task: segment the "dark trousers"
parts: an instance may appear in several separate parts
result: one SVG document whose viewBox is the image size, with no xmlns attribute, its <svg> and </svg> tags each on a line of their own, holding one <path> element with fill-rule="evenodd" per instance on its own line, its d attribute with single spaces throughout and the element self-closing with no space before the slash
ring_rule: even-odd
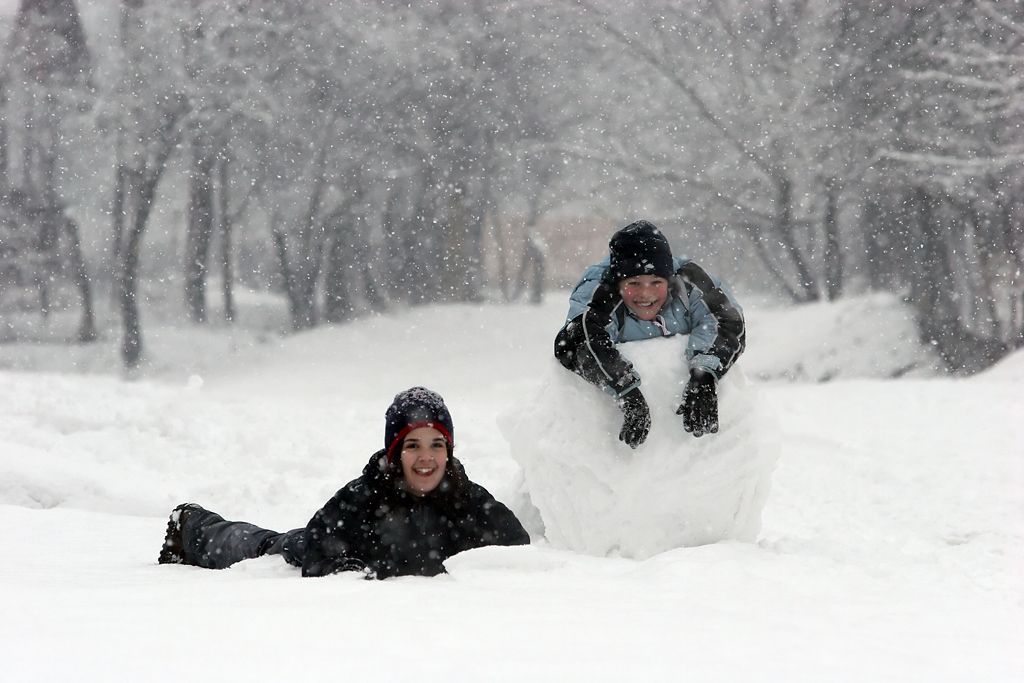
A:
<svg viewBox="0 0 1024 683">
<path fill-rule="evenodd" d="M 203 509 L 192 509 L 183 515 L 181 522 L 182 541 L 185 564 L 214 569 L 226 568 L 240 561 L 270 554 L 280 554 L 290 564 L 301 567 L 305 543 L 305 529 L 301 528 L 282 533 L 262 528 L 246 522 L 228 521 L 216 513 Z"/>
</svg>

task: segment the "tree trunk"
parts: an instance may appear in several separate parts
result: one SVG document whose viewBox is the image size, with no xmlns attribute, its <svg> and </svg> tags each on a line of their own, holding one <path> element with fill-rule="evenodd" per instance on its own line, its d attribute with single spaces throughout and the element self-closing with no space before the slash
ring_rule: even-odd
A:
<svg viewBox="0 0 1024 683">
<path fill-rule="evenodd" d="M 349 289 L 349 273 L 351 261 L 349 251 L 350 231 L 343 226 L 342 218 L 338 216 L 332 230 L 331 243 L 327 253 L 324 271 L 324 319 L 330 323 L 340 323 L 345 321 L 351 316 L 352 304 Z"/>
<path fill-rule="evenodd" d="M 122 315 L 123 333 L 121 351 L 123 361 L 128 369 L 136 368 L 142 356 L 143 348 L 141 325 L 136 298 L 138 259 L 138 244 L 141 240 L 141 235 L 132 229 L 129 235 L 122 261 L 122 272 L 120 282 L 120 299 Z"/>
<path fill-rule="evenodd" d="M 506 237 L 506 229 L 496 217 L 492 215 L 491 220 L 491 228 L 495 244 L 498 286 L 503 300 L 505 303 L 511 301 L 511 294 L 508 270 L 509 247 Z"/>
<path fill-rule="evenodd" d="M 516 276 L 515 287 L 509 300 L 516 302 L 528 286 L 530 291 L 528 301 L 533 304 L 538 304 L 542 303 L 546 274 L 546 254 L 538 242 L 538 238 L 532 228 L 528 228 L 524 243 L 524 247 L 519 269 Z"/>
<path fill-rule="evenodd" d="M 135 368 L 141 359 L 143 351 L 142 333 L 137 301 L 137 286 L 141 239 L 148 219 L 149 206 L 143 202 L 142 193 L 137 196 L 135 190 L 140 184 L 137 173 L 123 167 L 117 172 L 128 179 L 125 200 L 133 199 L 133 209 L 126 241 L 123 246 L 119 289 L 123 328 L 121 352 L 123 360 L 127 368 Z"/>
<path fill-rule="evenodd" d="M 464 205 L 469 211 L 466 216 L 467 226 L 464 253 L 466 257 L 466 270 L 461 300 L 475 302 L 482 301 L 485 282 L 483 243 L 486 218 L 490 209 L 494 206 L 493 187 L 493 178 L 497 171 L 493 168 L 485 168 L 481 183 L 480 194 L 474 201 L 464 195 Z M 494 147 L 493 134 L 485 131 L 484 158 L 490 160 L 494 158 Z"/>
<path fill-rule="evenodd" d="M 529 303 L 538 304 L 542 303 L 545 280 L 546 262 L 546 255 L 539 243 L 533 225 L 527 225 L 523 251 L 516 279 L 515 288 L 511 296 L 511 300 L 518 300 L 525 288 L 530 287 Z"/>
<path fill-rule="evenodd" d="M 440 296 L 441 300 L 462 301 L 471 300 L 471 282 L 474 278 L 475 268 L 471 254 L 471 217 L 465 188 L 457 188 L 450 191 L 448 195 L 447 218 L 442 250 L 441 260 L 436 261 L 440 266 Z"/>
<path fill-rule="evenodd" d="M 466 229 L 465 233 L 466 241 L 463 250 L 466 259 L 464 272 L 457 300 L 473 302 L 480 302 L 483 298 L 484 279 L 483 239 L 486 210 L 486 200 L 481 200 L 473 202 L 467 202 L 466 208 L 470 209 L 465 217 L 466 223 Z M 458 264 L 449 264 L 455 266 L 458 270 Z"/>
<path fill-rule="evenodd" d="M 314 297 L 316 280 L 311 277 L 313 270 L 311 265 L 307 263 L 300 269 L 294 263 L 285 233 L 279 226 L 279 217 L 276 211 L 271 220 L 274 224 L 271 229 L 276 253 L 289 304 L 292 331 L 299 331 L 314 327 L 317 322 L 317 317 Z M 304 257 L 307 261 L 319 258 L 319 254 L 313 255 L 308 254 Z"/>
<path fill-rule="evenodd" d="M 831 176 L 826 182 L 826 208 L 823 224 L 825 240 L 823 258 L 825 273 L 825 283 L 827 299 L 831 301 L 841 297 L 843 290 L 844 271 L 843 266 L 843 257 L 840 240 L 838 219 L 839 205 L 839 182 L 837 178 Z"/>
<path fill-rule="evenodd" d="M 30 138 L 25 140 L 22 157 L 20 185 L 23 188 L 29 188 L 33 186 L 31 174 L 31 168 L 34 166 L 37 155 L 37 143 Z M 22 130 L 34 130 L 35 126 L 30 112 L 26 111 L 21 122 Z"/>
<path fill-rule="evenodd" d="M 771 277 L 794 303 L 800 303 L 804 300 L 802 295 L 788 281 L 785 275 L 765 243 L 764 229 L 752 224 L 745 224 L 742 231 L 751 241 L 755 254 Z"/>
<path fill-rule="evenodd" d="M 891 270 L 888 266 L 888 253 L 891 246 L 885 238 L 882 228 L 882 209 L 878 201 L 873 198 L 867 198 L 863 205 L 860 224 L 860 231 L 863 238 L 863 246 L 865 262 L 864 269 L 867 284 L 870 289 L 887 291 L 892 289 Z"/>
<path fill-rule="evenodd" d="M 220 260 L 222 281 L 223 319 L 229 323 L 235 322 L 236 314 L 233 293 L 232 240 L 233 234 L 233 220 L 229 210 L 229 159 L 225 148 L 218 164 L 218 179 L 217 190 L 219 227 L 220 237 Z"/>
<path fill-rule="evenodd" d="M 123 132 L 118 130 L 115 146 L 115 161 L 116 165 L 114 184 L 114 192 L 112 202 L 112 220 L 111 249 L 108 255 L 110 282 L 114 283 L 119 281 L 121 275 L 125 220 L 126 216 L 126 196 L 128 179 L 127 168 L 124 163 L 123 154 Z"/>
<path fill-rule="evenodd" d="M 917 208 L 917 224 L 923 248 L 922 259 L 912 292 L 918 313 L 918 327 L 923 342 L 934 346 L 949 371 L 961 374 L 971 374 L 987 367 L 1006 355 L 1008 347 L 1000 341 L 973 333 L 964 326 L 959 307 L 954 296 L 955 276 L 950 245 L 946 242 L 951 231 L 940 224 L 939 200 L 918 186 L 914 192 L 914 204 Z"/>
<path fill-rule="evenodd" d="M 129 183 L 132 211 L 127 241 L 124 250 L 120 292 L 124 327 L 124 336 L 122 344 L 122 356 L 126 365 L 130 368 L 136 367 L 141 359 L 143 350 L 141 327 L 137 301 L 137 286 L 141 244 L 143 235 L 148 223 L 156 188 L 165 170 L 167 157 L 174 145 L 170 143 L 160 156 L 155 165 L 145 175 L 139 172 L 132 173 L 134 182 Z"/>
<path fill-rule="evenodd" d="M 379 271 L 375 270 L 369 260 L 364 260 L 361 266 L 362 286 L 362 290 L 367 302 L 373 311 L 380 313 L 385 312 L 389 306 L 389 302 L 385 294 L 385 289 L 381 281 Z"/>
<path fill-rule="evenodd" d="M 1007 200 L 1000 202 L 999 226 L 1001 241 L 1009 257 L 1014 274 L 1010 279 L 1008 296 L 1010 315 L 1008 342 L 1014 348 L 1024 347 L 1024 254 L 1021 249 L 1024 245 L 1024 237 L 1019 226 L 1014 220 L 1014 208 L 1019 205 Z"/>
<path fill-rule="evenodd" d="M 532 264 L 532 283 L 530 299 L 530 304 L 539 305 L 543 302 L 543 296 L 546 273 L 546 257 L 544 252 L 536 242 L 536 235 L 531 232 L 528 241 L 527 247 L 529 260 Z"/>
<path fill-rule="evenodd" d="M 327 187 L 327 151 L 331 146 L 333 127 L 339 113 L 333 110 L 324 122 L 318 148 L 312 164 L 313 185 L 305 210 L 298 223 L 297 238 L 290 243 L 276 222 L 272 229 L 279 263 L 288 288 L 293 330 L 300 330 L 314 327 L 318 321 L 316 305 L 316 291 L 321 269 L 326 236 L 325 227 L 321 219 L 322 204 Z"/>
<path fill-rule="evenodd" d="M 936 224 L 936 199 L 921 186 L 912 190 L 911 204 L 914 208 L 914 217 L 916 230 L 920 237 L 922 250 L 914 271 L 911 288 L 911 296 L 919 310 L 918 323 L 923 342 L 934 345 L 945 356 L 944 350 L 949 346 L 948 336 L 959 323 L 953 310 L 954 306 L 949 294 L 954 276 L 947 257 L 945 242 L 940 229 Z"/>
<path fill-rule="evenodd" d="M 6 78 L 0 76 L 0 188 L 6 189 L 9 185 L 9 140 L 7 123 L 9 114 L 8 109 L 7 84 Z"/>
<path fill-rule="evenodd" d="M 212 185 L 212 178 L 215 155 L 207 137 L 194 133 L 191 146 L 192 150 L 187 235 L 185 249 L 185 299 L 190 320 L 195 323 L 206 323 L 206 287 L 210 247 L 213 229 L 213 211 L 214 205 Z"/>
<path fill-rule="evenodd" d="M 385 288 L 391 301 L 406 301 L 402 286 L 409 256 L 403 247 L 402 237 L 400 233 L 402 189 L 398 183 L 394 183 L 388 188 L 382 218 L 384 274 L 388 280 L 379 283 L 381 287 Z M 370 289 L 369 277 L 365 288 Z"/>
<path fill-rule="evenodd" d="M 76 339 L 81 343 L 93 342 L 97 336 L 95 326 L 91 287 L 87 267 L 82 253 L 78 226 L 73 220 L 65 218 L 63 224 L 65 233 L 69 243 L 69 252 L 74 274 L 75 282 L 81 297 L 82 315 Z"/>
<path fill-rule="evenodd" d="M 541 164 L 541 169 L 537 174 L 538 185 L 529 198 L 523 254 L 511 299 L 517 300 L 527 284 L 529 270 L 532 284 L 530 302 L 534 304 L 542 303 L 546 272 L 546 254 L 534 229 L 541 215 L 541 205 L 543 193 L 552 174 L 550 164 Z"/>
<path fill-rule="evenodd" d="M 298 289 L 297 277 L 293 270 L 289 260 L 289 253 L 286 235 L 280 227 L 280 214 L 275 210 L 271 217 L 271 231 L 279 268 L 284 286 L 286 297 L 288 301 L 292 329 L 296 331 L 302 329 L 304 316 L 302 310 L 301 296 Z"/>
<path fill-rule="evenodd" d="M 977 321 L 987 324 L 987 333 L 999 339 L 1004 339 L 1005 332 L 997 308 L 996 282 L 999 260 L 993 252 L 995 245 L 995 233 L 992 214 L 973 205 L 964 211 L 967 224 L 971 226 L 972 231 L 969 236 L 977 256 L 977 262 L 973 263 L 967 258 L 966 268 L 969 272 L 974 271 L 968 279 L 978 289 L 970 297 L 972 308 L 976 308 L 972 317 Z"/>
<path fill-rule="evenodd" d="M 403 247 L 407 255 L 406 267 L 401 274 L 401 286 L 407 300 L 414 305 L 437 301 L 440 297 L 442 283 L 441 278 L 441 268 L 436 264 L 442 264 L 446 255 L 438 231 L 429 234 L 424 227 L 425 222 L 431 220 L 435 213 L 432 206 L 434 198 L 431 191 L 435 184 L 427 171 L 425 176 L 422 180 L 412 217 L 405 221 L 405 229 L 401 233 Z"/>
<path fill-rule="evenodd" d="M 778 175 L 774 178 L 777 189 L 777 199 L 775 227 L 784 252 L 789 258 L 797 272 L 799 289 L 801 300 L 807 302 L 816 301 L 821 297 L 816 279 L 801 251 L 796 239 L 793 212 L 792 184 L 789 178 L 784 175 Z"/>
<path fill-rule="evenodd" d="M 158 145 L 154 157 L 144 170 L 135 170 L 125 167 L 117 169 L 117 174 L 127 180 L 125 190 L 125 205 L 130 208 L 127 224 L 128 229 L 127 240 L 122 251 L 122 262 L 119 291 L 123 322 L 122 358 L 127 368 L 136 368 L 143 355 L 143 344 L 137 297 L 137 289 L 141 242 L 148 222 L 157 187 L 166 169 L 168 158 L 176 146 L 180 136 L 174 132 L 182 111 L 177 114 L 167 113 L 160 129 L 155 135 Z"/>
</svg>

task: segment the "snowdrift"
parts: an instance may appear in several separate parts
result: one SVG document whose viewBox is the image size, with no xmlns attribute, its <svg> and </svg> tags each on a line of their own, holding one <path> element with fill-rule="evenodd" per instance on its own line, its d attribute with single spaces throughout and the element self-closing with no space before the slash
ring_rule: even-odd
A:
<svg viewBox="0 0 1024 683">
<path fill-rule="evenodd" d="M 877 292 L 845 297 L 836 301 L 808 303 L 776 309 L 744 309 L 749 343 L 742 360 L 746 373 L 755 380 L 811 381 L 822 382 L 860 377 L 894 378 L 901 377 L 928 377 L 942 374 L 942 363 L 936 351 L 919 343 L 914 309 L 895 294 Z"/>
<path fill-rule="evenodd" d="M 510 444 L 512 456 L 522 467 L 524 490 L 542 521 L 545 537 L 555 546 L 595 555 L 646 558 L 673 548 L 706 544 L 726 539 L 755 540 L 780 448 L 775 417 L 737 365 L 719 384 L 721 432 L 697 439 L 684 431 L 681 417 L 675 415 L 686 374 L 684 355 L 685 336 L 620 346 L 643 377 L 643 390 L 651 409 L 652 429 L 647 441 L 634 451 L 617 439 L 622 417 L 612 398 L 551 361 L 533 395 L 498 418 L 500 427 Z"/>
</svg>

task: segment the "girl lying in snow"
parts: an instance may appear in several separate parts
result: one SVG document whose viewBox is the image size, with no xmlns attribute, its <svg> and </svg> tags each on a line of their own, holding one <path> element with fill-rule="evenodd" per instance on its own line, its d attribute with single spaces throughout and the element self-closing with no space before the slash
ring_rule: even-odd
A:
<svg viewBox="0 0 1024 683">
<path fill-rule="evenodd" d="M 516 545 L 529 543 L 529 536 L 513 513 L 481 486 L 469 480 L 461 463 L 453 456 L 453 423 L 441 396 L 419 386 L 398 394 L 386 414 L 384 449 L 372 455 L 361 476 L 347 484 L 314 515 L 305 528 L 280 533 L 243 522 L 226 521 L 219 515 L 192 503 L 179 505 L 171 514 L 159 564 L 185 564 L 215 569 L 226 568 L 239 561 L 269 554 L 281 554 L 288 563 L 302 567 L 302 576 L 321 576 L 348 570 L 362 571 L 370 578 L 410 575 L 432 576 L 444 572 L 443 562 L 457 552 L 489 545 Z"/>
</svg>

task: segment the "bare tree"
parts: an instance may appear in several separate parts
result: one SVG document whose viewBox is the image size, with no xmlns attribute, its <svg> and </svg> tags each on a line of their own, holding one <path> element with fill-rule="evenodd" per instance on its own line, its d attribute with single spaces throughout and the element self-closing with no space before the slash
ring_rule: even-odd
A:
<svg viewBox="0 0 1024 683">
<path fill-rule="evenodd" d="M 22 199 L 13 203 L 22 206 L 22 218 L 37 232 L 29 250 L 36 254 L 32 270 L 43 316 L 50 314 L 52 296 L 51 287 L 65 268 L 79 292 L 82 311 L 77 337 L 80 342 L 92 341 L 96 337 L 91 288 L 76 221 L 66 215 L 66 206 L 59 189 L 60 158 L 70 152 L 62 142 L 62 134 L 68 118 L 91 99 L 92 60 L 87 47 L 77 8 L 73 0 L 22 0 L 0 73 L 0 116 L 3 120 L 0 191 L 5 194 L 16 192 Z M 5 122 L 16 117 L 24 122 L 13 137 Z M 17 165 L 17 173 L 11 173 L 13 163 Z"/>
<path fill-rule="evenodd" d="M 836 291 L 822 285 L 827 275 L 842 278 L 842 270 L 835 265 L 841 251 L 828 241 L 838 239 L 839 186 L 833 183 L 830 205 L 829 182 L 848 170 L 829 152 L 835 136 L 828 99 L 820 86 L 827 80 L 828 11 L 804 1 L 711 2 L 659 3 L 657 7 L 596 3 L 586 4 L 586 15 L 622 54 L 635 60 L 638 77 L 651 82 L 644 108 L 629 108 L 626 122 L 637 134 L 629 146 L 612 137 L 604 148 L 602 161 L 624 170 L 629 176 L 670 188 L 674 195 L 726 211 L 726 219 L 749 237 L 767 272 L 798 301 L 811 301 Z M 816 261 L 823 242 L 831 262 L 826 266 Z"/>
<path fill-rule="evenodd" d="M 142 242 L 156 197 L 157 187 L 167 169 L 168 161 L 181 139 L 189 111 L 188 101 L 176 79 L 171 77 L 175 64 L 180 64 L 180 44 L 172 39 L 180 34 L 175 29 L 174 18 L 142 0 L 122 0 L 120 27 L 120 57 L 118 78 L 105 95 L 105 106 L 100 113 L 100 126 L 116 140 L 117 156 L 114 181 L 113 217 L 115 225 L 113 251 L 117 255 L 119 292 L 123 329 L 121 355 L 127 368 L 136 368 L 143 354 L 142 327 L 138 303 L 138 289 Z"/>
<path fill-rule="evenodd" d="M 848 19 L 840 52 L 859 65 L 857 85 L 849 88 L 848 104 L 861 113 L 860 128 L 875 150 L 874 193 L 888 203 L 888 212 L 908 219 L 881 234 L 898 233 L 888 246 L 897 249 L 919 243 L 922 249 L 891 260 L 910 280 L 910 299 L 918 307 L 921 338 L 936 347 L 952 371 L 972 372 L 999 359 L 1021 334 L 1012 310 L 1020 299 L 1019 266 L 1020 229 L 1014 218 L 1023 176 L 1020 170 L 1024 146 L 1019 124 L 1022 107 L 1020 70 L 1024 60 L 1024 12 L 1018 5 L 963 1 L 939 4 L 917 3 L 886 7 L 859 2 Z M 1010 316 L 1003 320 L 997 300 L 1008 296 Z"/>
</svg>

